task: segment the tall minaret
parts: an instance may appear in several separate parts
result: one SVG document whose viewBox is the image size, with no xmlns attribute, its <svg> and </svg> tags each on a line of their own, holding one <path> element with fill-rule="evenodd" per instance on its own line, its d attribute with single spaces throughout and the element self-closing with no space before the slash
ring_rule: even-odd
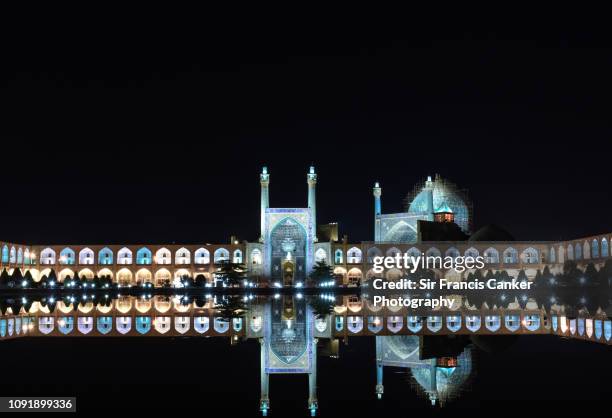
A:
<svg viewBox="0 0 612 418">
<path fill-rule="evenodd" d="M 316 241 L 317 222 L 316 221 L 316 189 L 317 177 L 314 166 L 311 166 L 307 175 L 308 193 L 308 206 L 312 211 L 312 215 L 313 233 Z"/>
<path fill-rule="evenodd" d="M 270 176 L 266 166 L 264 166 L 260 175 L 261 195 L 261 228 L 259 241 L 263 242 L 265 234 L 265 212 L 269 207 L 269 180 Z"/>
<path fill-rule="evenodd" d="M 374 241 L 380 241 L 380 216 L 382 212 L 381 203 L 381 195 L 382 193 L 381 188 L 378 182 L 376 182 L 373 188 L 374 203 L 375 217 L 375 222 Z"/>
</svg>

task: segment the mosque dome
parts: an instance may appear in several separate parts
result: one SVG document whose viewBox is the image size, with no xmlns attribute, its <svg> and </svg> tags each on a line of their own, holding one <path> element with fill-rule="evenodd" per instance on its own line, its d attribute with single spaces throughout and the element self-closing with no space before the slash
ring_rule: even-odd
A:
<svg viewBox="0 0 612 418">
<path fill-rule="evenodd" d="M 490 224 L 481 228 L 472 235 L 469 239 L 469 241 L 514 241 L 514 238 L 509 232 L 495 224 Z"/>
<path fill-rule="evenodd" d="M 413 192 L 406 199 L 408 214 L 428 216 L 428 196 L 427 189 L 433 188 L 433 207 L 435 212 L 445 211 L 454 214 L 454 221 L 464 232 L 469 233 L 471 228 L 471 202 L 465 192 L 461 190 L 454 184 L 436 175 L 433 181 L 430 176 L 425 182 L 417 186 Z"/>
</svg>

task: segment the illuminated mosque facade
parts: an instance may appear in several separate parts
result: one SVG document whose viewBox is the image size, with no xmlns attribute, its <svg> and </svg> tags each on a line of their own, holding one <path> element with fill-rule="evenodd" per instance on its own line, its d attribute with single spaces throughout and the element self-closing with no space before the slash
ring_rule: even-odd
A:
<svg viewBox="0 0 612 418">
<path fill-rule="evenodd" d="M 486 226 L 473 233 L 472 204 L 466 192 L 437 175 L 418 184 L 406 198 L 406 212 L 386 214 L 382 209 L 382 188 L 378 182 L 373 187 L 374 219 L 374 238 L 371 242 L 352 243 L 338 236 L 338 224 L 318 224 L 316 212 L 316 193 L 317 175 L 313 166 L 306 172 L 307 192 L 306 206 L 299 208 L 271 208 L 269 194 L 271 176 L 265 166 L 259 175 L 261 189 L 260 238 L 250 242 L 233 238 L 225 244 L 112 245 L 102 244 L 88 245 L 80 244 L 26 245 L 0 241 L 0 269 L 11 273 L 18 267 L 24 275 L 28 270 L 36 282 L 54 272 L 60 281 L 67 277 L 109 277 L 121 286 L 136 286 L 147 282 L 157 287 L 175 284 L 183 276 L 204 276 L 209 283 L 215 282 L 215 272 L 220 264 L 227 261 L 246 265 L 250 277 L 258 278 L 261 285 L 305 285 L 313 266 L 320 261 L 326 261 L 344 285 L 354 285 L 373 277 L 372 262 L 374 257 L 406 252 L 410 255 L 447 256 L 483 256 L 487 269 L 495 271 L 504 270 L 513 278 L 522 270 L 530 280 L 547 265 L 553 274 L 560 272 L 565 260 L 575 260 L 581 269 L 591 262 L 599 269 L 610 256 L 609 244 L 612 233 L 559 242 L 519 242 L 501 228 Z M 469 272 L 461 274 L 452 271 L 436 271 L 437 276 L 463 280 Z M 392 269 L 385 273 L 390 279 L 403 273 Z"/>
</svg>

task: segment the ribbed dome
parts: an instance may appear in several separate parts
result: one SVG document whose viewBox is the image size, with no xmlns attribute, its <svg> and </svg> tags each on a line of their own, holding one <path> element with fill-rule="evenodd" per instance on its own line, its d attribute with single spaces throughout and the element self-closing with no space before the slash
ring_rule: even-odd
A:
<svg viewBox="0 0 612 418">
<path fill-rule="evenodd" d="M 472 235 L 469 239 L 469 241 L 515 241 L 514 237 L 506 230 L 494 224 L 490 224 L 481 228 Z"/>
<path fill-rule="evenodd" d="M 424 216 L 429 215 L 428 210 L 428 198 L 427 187 L 433 187 L 433 206 L 434 212 L 446 212 L 454 214 L 454 222 L 466 233 L 470 233 L 470 203 L 466 194 L 462 191 L 454 184 L 438 176 L 433 180 L 429 179 L 420 186 L 416 188 L 412 195 L 409 195 L 408 202 L 408 213 L 412 215 L 417 215 Z"/>
</svg>

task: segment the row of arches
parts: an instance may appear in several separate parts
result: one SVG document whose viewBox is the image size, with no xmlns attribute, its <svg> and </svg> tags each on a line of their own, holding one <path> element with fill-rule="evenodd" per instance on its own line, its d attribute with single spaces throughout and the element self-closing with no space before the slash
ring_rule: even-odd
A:
<svg viewBox="0 0 612 418">
<path fill-rule="evenodd" d="M 134 272 L 127 268 L 123 268 L 114 273 L 111 269 L 107 268 L 100 269 L 96 272 L 88 268 L 82 269 L 77 271 L 69 268 L 63 268 L 57 275 L 58 282 L 62 282 L 67 278 L 72 278 L 77 274 L 79 278 L 92 279 L 96 276 L 101 277 L 109 277 L 114 281 L 124 286 L 146 283 L 151 283 L 157 286 L 163 286 L 171 283 L 176 280 L 186 276 L 192 277 L 193 275 L 189 269 L 178 269 L 173 272 L 165 268 L 160 268 L 154 272 L 146 268 L 141 268 Z M 52 270 L 48 268 L 39 271 L 35 269 L 29 269 L 32 276 L 35 281 L 39 281 L 44 276 L 49 276 Z M 197 274 L 202 274 L 209 280 L 210 274 L 206 272 Z"/>
<path fill-rule="evenodd" d="M 507 248 L 500 254 L 499 250 L 493 247 L 489 247 L 481 253 L 485 263 L 496 264 L 502 263 L 507 264 L 517 264 L 520 262 L 526 264 L 537 264 L 541 262 L 540 251 L 532 246 L 525 249 L 519 254 L 518 250 L 512 247 Z M 383 256 L 383 251 L 376 247 L 372 247 L 367 250 L 367 258 L 369 263 L 373 263 L 375 257 L 379 257 Z M 481 256 L 480 251 L 473 246 L 463 252 L 463 256 L 475 258 Z M 461 252 L 456 247 L 451 247 L 445 251 L 444 256 L 455 258 L 462 256 Z M 442 257 L 441 251 L 435 247 L 430 247 L 424 253 L 426 257 Z M 395 247 L 388 248 L 384 255 L 390 257 L 394 257 L 398 254 L 404 254 L 401 250 Z M 422 250 L 413 247 L 405 252 L 411 257 L 418 257 L 423 255 Z"/>
<path fill-rule="evenodd" d="M 455 333 L 461 331 L 463 326 L 468 331 L 474 333 L 480 331 L 495 333 L 504 329 L 510 332 L 518 332 L 521 328 L 527 331 L 535 332 L 541 329 L 543 324 L 541 316 L 537 313 L 520 314 L 495 315 L 466 315 L 456 314 L 444 316 L 440 315 L 433 315 L 425 317 L 417 316 L 390 316 L 386 317 L 375 315 L 371 315 L 366 317 L 351 315 L 345 317 L 341 316 L 335 316 L 335 332 L 342 332 L 346 330 L 352 334 L 360 333 L 366 328 L 368 332 L 376 334 L 382 331 L 386 320 L 387 329 L 393 333 L 397 333 L 405 330 L 411 333 L 419 333 L 425 330 L 434 333 L 440 332 L 445 324 L 448 331 Z"/>
<path fill-rule="evenodd" d="M 609 246 L 609 241 L 604 237 L 600 240 L 595 238 L 590 241 L 586 240 L 581 243 L 571 243 L 566 246 L 560 244 L 556 250 L 554 246 L 549 249 L 549 258 L 551 262 L 563 263 L 567 260 L 585 260 L 609 257 L 610 253 Z"/>
<path fill-rule="evenodd" d="M 26 248 L 11 246 L 9 249 L 9 246 L 5 244 L 2 247 L 0 254 L 0 259 L 3 264 L 31 264 L 33 261 L 31 254 L 30 249 L 26 247 Z"/>
<path fill-rule="evenodd" d="M 135 253 L 135 258 L 132 250 L 126 247 L 119 250 L 116 256 L 110 248 L 106 247 L 98 251 L 97 256 L 91 248 L 84 248 L 78 252 L 78 265 L 111 265 L 115 264 L 124 265 L 136 264 L 141 265 L 168 265 L 172 264 L 181 265 L 192 264 L 192 253 L 186 248 L 180 248 L 174 252 L 174 259 L 171 251 L 166 248 L 160 248 L 154 253 L 146 247 L 139 248 Z M 50 265 L 58 263 L 62 265 L 77 265 L 77 254 L 72 248 L 66 247 L 59 252 L 59 257 L 54 249 L 47 247 L 40 252 L 40 265 Z M 219 263 L 230 261 L 239 264 L 243 262 L 243 252 L 239 249 L 234 250 L 232 254 L 226 248 L 217 248 L 213 254 L 213 263 Z M 193 254 L 193 264 L 210 264 L 211 257 L 209 250 L 205 248 L 199 248 Z"/>
</svg>

